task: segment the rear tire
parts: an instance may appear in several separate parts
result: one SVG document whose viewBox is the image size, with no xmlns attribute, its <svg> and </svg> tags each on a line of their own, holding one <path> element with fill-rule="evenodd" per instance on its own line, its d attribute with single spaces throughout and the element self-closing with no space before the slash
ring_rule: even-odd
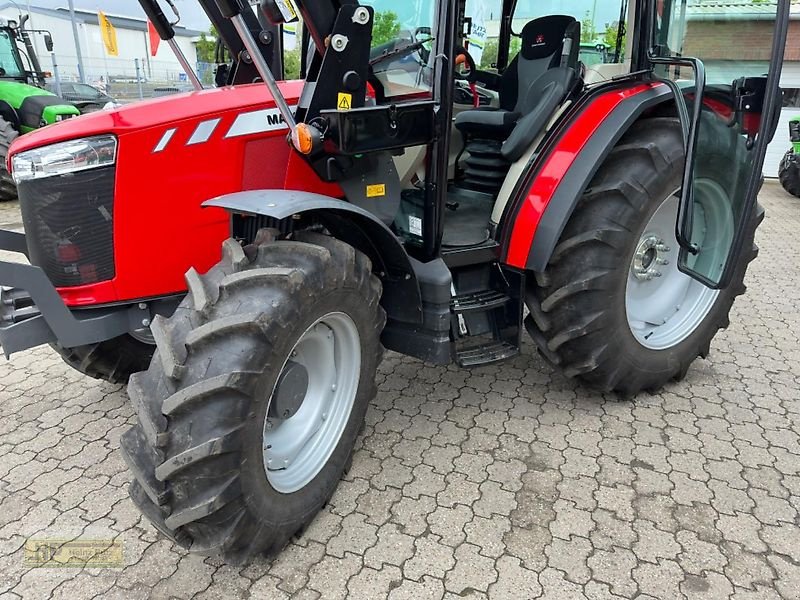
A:
<svg viewBox="0 0 800 600">
<path fill-rule="evenodd" d="M 161 532 L 193 552 L 216 555 L 236 564 L 262 552 L 277 551 L 310 522 L 330 498 L 348 464 L 369 403 L 376 396 L 375 374 L 383 353 L 380 338 L 386 316 L 380 305 L 381 283 L 371 272 L 370 260 L 345 243 L 321 234 L 305 232 L 294 235 L 294 241 L 268 241 L 244 249 L 233 239 L 223 245 L 224 259 L 203 277 L 187 273 L 188 294 L 171 319 L 155 318 L 152 328 L 158 348 L 148 372 L 132 376 L 127 390 L 138 414 L 138 424 L 121 437 L 122 452 L 135 477 L 129 489 L 134 502 Z M 325 353 L 317 354 L 319 370 L 335 371 L 334 384 L 317 385 L 316 367 L 307 369 L 308 377 L 297 411 L 277 420 L 270 407 L 278 381 L 296 361 L 314 362 L 314 351 L 300 344 L 322 327 L 316 343 L 335 345 L 335 361 L 324 360 Z M 323 421 L 300 443 L 289 467 L 275 468 L 271 457 L 293 445 L 292 438 L 278 446 L 278 436 L 286 424 L 302 427 L 319 422 L 304 408 L 311 402 L 325 407 L 315 414 Z M 335 323 L 347 323 L 343 332 L 326 326 Z M 350 343 L 341 342 L 343 334 L 350 334 Z M 347 399 L 335 409 L 336 397 Z"/>
<path fill-rule="evenodd" d="M 779 179 L 781 184 L 786 191 L 796 197 L 800 198 L 800 156 L 796 154 L 793 150 L 789 150 L 781 161 L 779 168 Z"/>
<path fill-rule="evenodd" d="M 0 118 L 0 202 L 5 201 L 14 201 L 18 198 L 16 185 L 6 166 L 6 159 L 8 155 L 10 145 L 19 135 L 18 131 L 12 126 L 12 124 L 4 119 Z"/>
<path fill-rule="evenodd" d="M 128 334 L 124 334 L 110 340 L 68 349 L 56 343 L 50 345 L 57 352 L 68 365 L 87 376 L 108 381 L 117 384 L 127 383 L 131 375 L 147 369 L 152 359 L 156 347 L 139 340 Z"/>
<path fill-rule="evenodd" d="M 545 271 L 531 278 L 526 300 L 531 313 L 526 325 L 544 357 L 568 376 L 577 378 L 600 391 L 615 391 L 627 396 L 643 390 L 656 390 L 671 380 L 683 378 L 694 360 L 708 355 L 711 341 L 718 331 L 729 326 L 728 316 L 735 297 L 745 292 L 743 280 L 748 264 L 758 254 L 753 242 L 754 232 L 764 215 L 760 206 L 751 218 L 743 253 L 730 286 L 716 294 L 697 296 L 704 304 L 692 318 L 683 317 L 693 324 L 662 344 L 649 344 L 629 322 L 629 280 L 634 277 L 634 259 L 653 217 L 680 188 L 684 161 L 684 153 L 679 123 L 675 119 L 659 118 L 642 121 L 631 128 L 603 164 L 572 215 Z M 672 238 L 660 247 L 675 254 L 677 243 L 672 227 Z M 693 308 L 687 299 L 681 305 L 691 316 Z"/>
</svg>

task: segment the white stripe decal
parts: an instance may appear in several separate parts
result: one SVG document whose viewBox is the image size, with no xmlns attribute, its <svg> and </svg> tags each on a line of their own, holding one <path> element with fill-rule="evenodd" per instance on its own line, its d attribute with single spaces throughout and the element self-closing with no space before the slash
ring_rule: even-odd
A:
<svg viewBox="0 0 800 600">
<path fill-rule="evenodd" d="M 177 129 L 176 128 L 172 128 L 165 131 L 165 132 L 153 150 L 153 153 L 157 153 L 163 151 L 171 140 Z"/>
<path fill-rule="evenodd" d="M 221 119 L 219 118 L 209 120 L 199 123 L 186 145 L 192 145 L 207 142 L 215 130 Z"/>
<path fill-rule="evenodd" d="M 271 108 L 262 110 L 239 114 L 226 134 L 224 138 L 229 138 L 272 131 L 278 131 L 288 128 L 277 108 Z M 291 106 L 290 109 L 294 112 L 297 106 Z"/>
</svg>

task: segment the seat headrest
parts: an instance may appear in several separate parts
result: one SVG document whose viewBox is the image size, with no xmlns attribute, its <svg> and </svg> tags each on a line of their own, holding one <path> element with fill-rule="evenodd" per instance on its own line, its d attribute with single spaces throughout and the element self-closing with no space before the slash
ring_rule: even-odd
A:
<svg viewBox="0 0 800 600">
<path fill-rule="evenodd" d="M 521 33 L 521 57 L 527 60 L 537 60 L 561 53 L 563 43 L 565 37 L 571 28 L 579 32 L 579 23 L 574 17 L 563 15 L 548 15 L 531 21 L 526 24 Z"/>
</svg>

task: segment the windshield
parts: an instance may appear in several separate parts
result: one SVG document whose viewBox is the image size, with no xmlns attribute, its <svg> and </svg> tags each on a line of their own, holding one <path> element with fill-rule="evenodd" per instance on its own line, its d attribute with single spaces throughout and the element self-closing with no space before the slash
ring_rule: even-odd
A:
<svg viewBox="0 0 800 600">
<path fill-rule="evenodd" d="M 24 76 L 18 60 L 15 43 L 6 30 L 0 30 L 0 70 L 1 68 L 0 77 L 14 78 Z"/>
<path fill-rule="evenodd" d="M 388 97 L 430 92 L 432 83 L 432 69 L 433 65 L 430 51 L 435 22 L 435 0 L 413 0 L 409 2 L 400 2 L 396 0 L 361 0 L 361 4 L 373 7 L 375 14 L 371 52 L 371 59 L 375 75 L 384 87 L 384 93 Z"/>
<path fill-rule="evenodd" d="M 610 62 L 623 62 L 625 58 L 624 39 L 620 57 L 615 57 L 620 29 L 620 18 L 627 3 L 622 0 L 613 0 L 602 2 L 590 0 L 517 0 L 513 15 L 512 30 L 515 34 L 511 39 L 509 61 L 518 53 L 521 46 L 519 34 L 528 22 L 537 18 L 550 15 L 567 15 L 572 16 L 581 23 L 581 61 L 588 66 Z M 467 0 L 467 14 L 485 26 L 486 36 L 484 48 L 476 48 L 475 44 L 470 43 L 470 52 L 482 69 L 491 69 L 496 63 L 498 54 L 499 38 L 502 16 L 502 0 Z M 607 49 L 605 53 L 596 50 L 600 44 Z"/>
</svg>

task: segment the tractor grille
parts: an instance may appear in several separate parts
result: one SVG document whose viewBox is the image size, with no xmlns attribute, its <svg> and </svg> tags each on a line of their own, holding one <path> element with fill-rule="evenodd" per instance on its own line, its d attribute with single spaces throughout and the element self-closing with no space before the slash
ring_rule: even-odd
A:
<svg viewBox="0 0 800 600">
<path fill-rule="evenodd" d="M 792 143 L 800 143 L 800 121 L 792 121 L 789 123 L 790 135 L 790 139 Z"/>
<path fill-rule="evenodd" d="M 113 240 L 113 218 L 115 167 L 110 166 L 63 175 L 25 181 L 18 186 L 20 205 L 31 263 L 42 268 L 56 287 L 78 286 L 112 279 L 115 274 Z"/>
</svg>

